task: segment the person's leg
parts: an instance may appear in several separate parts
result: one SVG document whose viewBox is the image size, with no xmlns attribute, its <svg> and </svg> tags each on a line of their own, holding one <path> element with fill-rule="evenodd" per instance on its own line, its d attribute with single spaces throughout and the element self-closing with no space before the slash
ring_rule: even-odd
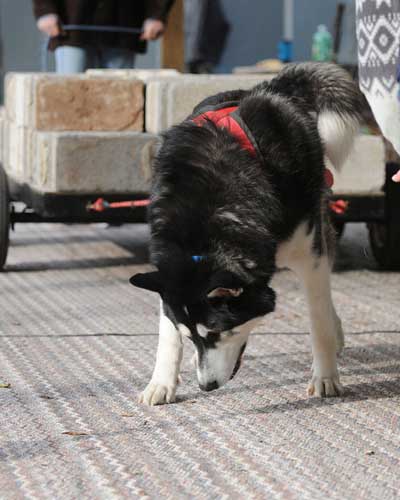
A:
<svg viewBox="0 0 400 500">
<path fill-rule="evenodd" d="M 100 49 L 100 61 L 101 65 L 100 67 L 108 69 L 130 69 L 134 67 L 135 55 L 133 51 L 127 49 L 119 48 L 103 47 L 105 48 Z"/>
<path fill-rule="evenodd" d="M 87 62 L 88 58 L 87 49 L 79 47 L 69 46 L 59 46 L 55 51 L 56 72 L 59 74 L 71 74 L 84 72 L 87 68 Z"/>
</svg>

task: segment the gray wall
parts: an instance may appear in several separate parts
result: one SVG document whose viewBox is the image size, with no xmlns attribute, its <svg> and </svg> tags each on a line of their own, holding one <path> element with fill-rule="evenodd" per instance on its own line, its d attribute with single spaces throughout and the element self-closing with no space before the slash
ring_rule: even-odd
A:
<svg viewBox="0 0 400 500">
<path fill-rule="evenodd" d="M 294 60 L 298 61 L 303 60 L 310 59 L 311 53 L 312 37 L 316 30 L 319 24 L 325 24 L 332 34 L 333 25 L 336 11 L 337 0 L 295 0 L 294 47 Z"/>
<path fill-rule="evenodd" d="M 2 45 L 2 67 L 8 71 L 34 71 L 39 69 L 40 65 L 40 35 L 35 27 L 35 23 L 32 12 L 32 4 L 30 0 L 0 0 L 0 18 L 1 16 L 0 30 Z"/>
<path fill-rule="evenodd" d="M 40 36 L 34 26 L 34 21 L 31 4 L 31 0 L 0 0 L 0 48 L 1 52 L 0 79 L 0 100 L 2 100 L 2 91 L 4 74 L 9 71 L 38 71 L 40 67 Z"/>
<path fill-rule="evenodd" d="M 217 68 L 218 73 L 231 72 L 232 68 L 236 66 L 250 65 L 267 58 L 275 58 L 277 55 L 277 45 L 281 36 L 282 14 L 282 0 L 222 0 L 224 11 L 227 18 L 231 25 L 231 30 L 223 56 Z"/>
<path fill-rule="evenodd" d="M 253 64 L 264 59 L 277 57 L 277 45 L 282 35 L 282 0 L 222 0 L 224 11 L 232 29 L 228 39 L 226 48 L 221 61 L 217 68 L 218 72 L 230 72 L 234 66 Z M 325 24 L 332 34 L 338 0 L 295 0 L 294 38 L 293 57 L 296 62 L 310 59 L 311 53 L 312 38 L 319 24 Z M 340 0 L 346 7 L 343 25 L 343 36 L 339 61 L 345 63 L 356 63 L 356 42 L 355 37 L 354 0 Z"/>
<path fill-rule="evenodd" d="M 312 38 L 319 24 L 325 24 L 333 36 L 333 30 L 338 0 L 295 0 L 294 47 L 294 60 L 298 61 L 310 59 L 311 53 Z M 339 52 L 339 62 L 349 64 L 356 64 L 356 54 L 355 21 L 355 0 L 339 0 L 346 5 L 343 22 L 341 50 Z"/>
</svg>

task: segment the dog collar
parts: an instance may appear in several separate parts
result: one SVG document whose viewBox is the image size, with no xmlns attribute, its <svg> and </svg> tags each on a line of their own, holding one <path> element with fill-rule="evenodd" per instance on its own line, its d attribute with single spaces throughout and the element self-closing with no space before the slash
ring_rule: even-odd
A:
<svg viewBox="0 0 400 500">
<path fill-rule="evenodd" d="M 191 257 L 193 261 L 197 263 L 205 259 L 205 257 L 200 255 L 192 255 Z"/>
</svg>

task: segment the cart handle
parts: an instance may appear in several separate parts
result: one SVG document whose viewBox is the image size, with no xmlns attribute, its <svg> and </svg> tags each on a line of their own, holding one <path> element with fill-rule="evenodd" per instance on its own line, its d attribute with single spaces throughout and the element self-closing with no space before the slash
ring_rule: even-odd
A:
<svg viewBox="0 0 400 500">
<path fill-rule="evenodd" d="M 103 25 L 65 24 L 67 25 L 60 25 L 61 31 L 75 31 L 98 32 L 119 33 L 134 34 L 139 35 L 143 33 L 143 28 L 133 28 Z M 47 53 L 49 49 L 49 45 L 52 37 L 45 37 L 41 46 L 40 52 L 41 52 L 41 71 L 47 71 L 48 67 Z"/>
<path fill-rule="evenodd" d="M 77 31 L 100 32 L 112 32 L 117 33 L 138 34 L 142 34 L 143 32 L 142 28 L 133 28 L 113 26 L 103 25 L 96 25 L 74 24 L 67 24 L 65 25 L 61 25 L 61 30 L 68 31 Z"/>
</svg>

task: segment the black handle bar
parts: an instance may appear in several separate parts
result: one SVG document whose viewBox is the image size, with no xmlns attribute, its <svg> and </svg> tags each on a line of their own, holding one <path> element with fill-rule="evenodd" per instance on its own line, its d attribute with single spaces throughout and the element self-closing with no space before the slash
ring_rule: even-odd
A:
<svg viewBox="0 0 400 500">
<path fill-rule="evenodd" d="M 61 30 L 66 31 L 78 31 L 97 32 L 120 33 L 135 34 L 139 35 L 143 33 L 143 28 L 133 28 L 112 26 L 102 25 L 91 25 L 69 24 L 59 26 Z M 49 37 L 44 40 L 44 42 L 41 47 L 41 67 L 42 71 L 47 71 L 48 65 L 47 56 L 47 52 L 51 38 Z"/>
<path fill-rule="evenodd" d="M 139 34 L 143 33 L 142 28 L 133 28 L 113 26 L 101 25 L 92 25 L 70 24 L 65 25 L 61 25 L 61 29 L 65 31 L 72 31 L 105 32 L 121 33 L 134 34 Z"/>
</svg>

